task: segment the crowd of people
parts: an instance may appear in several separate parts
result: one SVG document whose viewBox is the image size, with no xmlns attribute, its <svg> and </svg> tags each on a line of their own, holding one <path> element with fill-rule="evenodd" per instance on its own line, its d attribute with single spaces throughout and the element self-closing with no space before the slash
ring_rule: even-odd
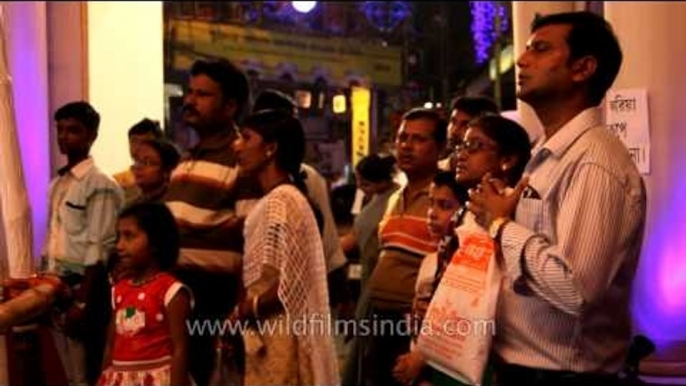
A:
<svg viewBox="0 0 686 386">
<path fill-rule="evenodd" d="M 87 101 L 69 103 L 54 112 L 58 146 L 68 161 L 51 183 L 49 229 L 42 258 L 42 271 L 58 276 L 68 288 L 70 300 L 54 307 L 48 322 L 68 384 L 73 385 L 406 385 L 484 384 L 489 385 L 616 385 L 631 341 L 630 293 L 640 253 L 646 212 L 644 184 L 624 145 L 604 129 L 597 109 L 620 69 L 623 54 L 611 27 L 603 18 L 585 11 L 537 17 L 524 53 L 518 58 L 517 97 L 535 110 L 546 132 L 535 144 L 521 125 L 500 115 L 496 106 L 487 96 L 461 96 L 452 103 L 449 121 L 432 109 L 414 108 L 405 113 L 395 135 L 393 154 L 370 154 L 355 166 L 355 180 L 366 199 L 349 232 L 337 232 L 325 178 L 305 163 L 305 134 L 293 99 L 275 90 L 264 92 L 250 104 L 250 86 L 243 72 L 228 60 L 194 62 L 183 104 L 183 121 L 197 132 L 199 142 L 182 156 L 166 138 L 158 123 L 145 118 L 128 130 L 132 167 L 112 177 L 100 170 L 89 152 L 99 131 L 99 114 Z M 472 251 L 461 235 L 464 228 L 477 233 L 495 251 L 484 260 L 498 278 L 494 334 L 484 338 L 476 380 L 464 374 L 458 359 L 438 361 L 423 342 L 423 328 L 405 333 L 340 334 L 337 318 L 400 324 L 409 320 L 421 326 L 438 313 L 435 298 L 455 284 L 450 267 Z M 346 255 L 356 252 L 361 264 L 361 290 L 353 316 L 339 314 L 337 294 L 346 281 Z M 294 322 L 324 320 L 322 329 L 295 332 Z M 235 331 L 210 329 L 217 323 L 245 327 Z M 238 118 L 251 104 L 250 115 L 242 121 Z M 267 324 L 284 328 L 265 330 Z"/>
</svg>

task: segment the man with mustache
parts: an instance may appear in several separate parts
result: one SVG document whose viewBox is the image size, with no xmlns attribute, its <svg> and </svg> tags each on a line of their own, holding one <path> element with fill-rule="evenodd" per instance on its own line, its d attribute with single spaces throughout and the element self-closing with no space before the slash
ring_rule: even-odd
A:
<svg viewBox="0 0 686 386">
<path fill-rule="evenodd" d="M 260 194 L 254 182 L 238 177 L 235 155 L 231 146 L 236 136 L 237 130 L 235 119 L 241 112 L 248 99 L 249 87 L 246 77 L 237 67 L 227 60 L 198 61 L 192 66 L 190 80 L 183 104 L 183 121 L 197 132 L 200 141 L 188 153 L 172 174 L 167 193 L 164 199 L 177 220 L 181 237 L 181 250 L 176 271 L 176 276 L 191 288 L 195 297 L 194 315 L 191 321 L 196 323 L 223 321 L 234 306 L 238 292 L 243 244 L 243 220 Z M 208 384 L 212 370 L 216 337 L 205 334 L 195 334 L 190 337 L 189 358 L 189 369 L 196 383 L 200 385 Z"/>
<path fill-rule="evenodd" d="M 425 222 L 429 206 L 429 189 L 435 175 L 438 171 L 438 160 L 447 138 L 446 123 L 436 112 L 428 109 L 417 108 L 409 111 L 404 116 L 395 140 L 397 152 L 398 167 L 405 173 L 408 182 L 403 188 L 395 192 L 389 200 L 385 214 L 379 226 L 380 256 L 367 285 L 373 322 L 381 326 L 391 323 L 394 329 L 380 331 L 369 338 L 361 370 L 365 385 L 400 385 L 391 374 L 397 357 L 409 350 L 410 334 L 403 336 L 402 322 L 411 309 L 417 273 L 424 256 L 436 251 L 437 244 L 431 237 Z"/>
</svg>

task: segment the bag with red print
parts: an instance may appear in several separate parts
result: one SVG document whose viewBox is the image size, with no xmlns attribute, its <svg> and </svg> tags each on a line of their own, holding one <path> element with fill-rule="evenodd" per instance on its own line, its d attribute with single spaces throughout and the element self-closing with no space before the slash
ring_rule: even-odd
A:
<svg viewBox="0 0 686 386">
<path fill-rule="evenodd" d="M 495 331 L 495 316 L 502 275 L 497 263 L 495 244 L 484 229 L 477 224 L 469 214 L 465 219 L 464 224 L 455 229 L 460 245 L 452 257 L 444 273 L 428 308 L 417 342 L 417 346 L 429 365 L 464 383 L 471 385 L 481 385 Z"/>
</svg>

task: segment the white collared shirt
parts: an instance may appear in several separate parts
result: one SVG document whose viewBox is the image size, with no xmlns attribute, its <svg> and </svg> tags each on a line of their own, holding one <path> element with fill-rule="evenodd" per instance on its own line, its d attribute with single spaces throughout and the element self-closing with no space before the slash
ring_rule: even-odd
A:
<svg viewBox="0 0 686 386">
<path fill-rule="evenodd" d="M 48 234 L 44 250 L 48 271 L 62 275 L 70 273 L 83 274 L 86 267 L 107 259 L 107 255 L 114 246 L 116 235 L 115 227 L 117 216 L 122 207 L 124 200 L 123 192 L 113 179 L 105 174 L 94 163 L 90 157 L 68 170 L 62 170 L 52 181 L 49 188 L 49 200 L 50 206 Z"/>
<path fill-rule="evenodd" d="M 514 221 L 504 225 L 500 242 L 506 265 L 506 280 L 499 302 L 497 333 L 494 343 L 495 350 L 506 362 L 530 367 L 581 372 L 617 372 L 622 366 L 631 339 L 631 317 L 629 309 L 632 284 L 639 258 L 646 215 L 646 195 L 642 179 L 623 144 L 602 125 L 598 109 L 592 108 L 583 111 L 550 138 L 539 142 L 525 171 L 530 176 L 529 185 L 518 202 Z"/>
</svg>

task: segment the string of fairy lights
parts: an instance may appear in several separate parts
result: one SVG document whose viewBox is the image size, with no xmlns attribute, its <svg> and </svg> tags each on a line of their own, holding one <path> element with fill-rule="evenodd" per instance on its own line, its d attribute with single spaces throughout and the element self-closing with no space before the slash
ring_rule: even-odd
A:
<svg viewBox="0 0 686 386">
<path fill-rule="evenodd" d="M 471 1 L 469 2 L 472 19 L 471 28 L 474 46 L 475 59 L 478 64 L 482 64 L 489 60 L 491 56 L 491 49 L 499 35 L 496 26 L 496 17 L 500 16 L 500 33 L 506 33 L 509 29 L 509 21 L 506 7 L 497 1 Z"/>
</svg>

